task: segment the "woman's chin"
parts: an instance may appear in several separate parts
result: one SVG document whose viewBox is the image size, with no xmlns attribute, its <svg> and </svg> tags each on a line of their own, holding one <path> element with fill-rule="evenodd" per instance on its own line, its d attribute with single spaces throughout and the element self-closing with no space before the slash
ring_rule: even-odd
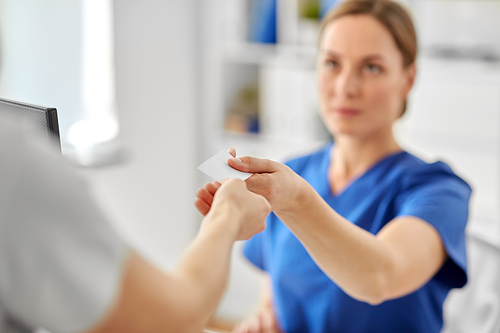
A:
<svg viewBox="0 0 500 333">
<path fill-rule="evenodd" d="M 359 126 L 341 126 L 337 125 L 335 126 L 330 126 L 328 127 L 329 131 L 333 137 L 345 136 L 346 137 L 355 136 L 359 135 Z"/>
</svg>

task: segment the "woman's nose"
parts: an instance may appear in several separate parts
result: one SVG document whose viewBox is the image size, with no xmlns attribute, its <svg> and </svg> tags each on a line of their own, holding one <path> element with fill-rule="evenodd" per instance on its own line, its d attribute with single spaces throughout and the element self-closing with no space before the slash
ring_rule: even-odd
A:
<svg viewBox="0 0 500 333">
<path fill-rule="evenodd" d="M 354 97 L 357 93 L 359 89 L 359 79 L 356 75 L 356 73 L 350 70 L 344 70 L 337 78 L 335 86 L 335 89 L 338 95 L 346 98 L 350 98 Z"/>
</svg>

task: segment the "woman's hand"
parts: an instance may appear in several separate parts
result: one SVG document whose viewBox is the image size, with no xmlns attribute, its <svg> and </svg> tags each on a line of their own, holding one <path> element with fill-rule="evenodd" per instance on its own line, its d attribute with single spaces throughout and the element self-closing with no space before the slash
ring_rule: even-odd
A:
<svg viewBox="0 0 500 333">
<path fill-rule="evenodd" d="M 278 214 L 285 214 L 293 212 L 293 210 L 302 205 L 308 197 L 308 190 L 312 189 L 306 181 L 284 164 L 265 159 L 261 159 L 253 157 L 246 156 L 244 157 L 229 159 L 228 164 L 235 169 L 244 172 L 255 173 L 245 181 L 249 190 L 265 197 L 271 205 L 273 211 Z"/>
<path fill-rule="evenodd" d="M 237 324 L 233 329 L 232 333 L 280 333 L 281 331 L 277 322 L 272 301 L 273 297 L 271 277 L 268 273 L 263 273 L 263 278 L 261 288 L 260 303 L 258 312 L 249 318 Z"/>
<path fill-rule="evenodd" d="M 273 311 L 271 307 L 262 307 L 256 314 L 250 318 L 244 321 L 237 324 L 233 329 L 232 333 L 279 333 L 281 332 L 278 325 Z"/>
<path fill-rule="evenodd" d="M 289 213 L 303 204 L 308 197 L 308 190 L 312 190 L 308 183 L 284 164 L 265 159 L 261 159 L 253 157 L 246 156 L 244 157 L 229 159 L 228 164 L 235 169 L 244 172 L 255 173 L 245 181 L 250 191 L 263 196 L 268 200 L 271 205 L 272 210 L 278 214 L 283 213 Z M 196 208 L 205 216 L 210 210 L 214 196 L 220 186 L 219 182 L 215 181 L 206 185 L 197 191 L 197 198 L 195 202 Z M 236 151 L 232 148 L 228 151 L 234 158 L 236 155 Z"/>
</svg>

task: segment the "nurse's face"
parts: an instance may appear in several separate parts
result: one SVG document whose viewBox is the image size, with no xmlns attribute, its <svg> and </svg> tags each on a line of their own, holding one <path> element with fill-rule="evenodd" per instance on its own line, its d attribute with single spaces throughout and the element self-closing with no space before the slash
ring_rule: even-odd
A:
<svg viewBox="0 0 500 333">
<path fill-rule="evenodd" d="M 345 135 L 368 139 L 372 136 L 391 130 L 393 122 L 401 115 L 404 101 L 412 85 L 415 71 L 414 64 L 405 69 L 403 65 L 403 57 L 397 46 L 395 41 L 389 30 L 372 16 L 366 15 L 349 15 L 340 18 L 330 24 L 325 28 L 320 45 L 320 49 L 318 61 L 318 72 L 320 105 L 322 116 L 326 126 L 334 136 Z"/>
</svg>

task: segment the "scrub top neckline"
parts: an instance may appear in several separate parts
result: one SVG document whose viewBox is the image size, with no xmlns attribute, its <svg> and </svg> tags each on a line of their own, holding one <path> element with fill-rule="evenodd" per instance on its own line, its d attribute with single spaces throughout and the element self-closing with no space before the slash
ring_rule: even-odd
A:
<svg viewBox="0 0 500 333">
<path fill-rule="evenodd" d="M 334 198 L 338 198 L 355 186 L 360 180 L 364 178 L 375 170 L 381 165 L 395 157 L 408 153 L 404 150 L 403 150 L 387 155 L 376 162 L 368 168 L 365 172 L 354 178 L 349 182 L 344 187 L 340 192 L 336 193 L 333 192 L 330 185 L 330 181 L 328 176 L 328 172 L 332 159 L 332 155 L 335 144 L 331 143 L 327 150 L 327 154 L 325 154 L 326 160 L 324 164 L 323 176 L 325 181 L 326 187 L 326 192 L 329 197 Z"/>
</svg>

